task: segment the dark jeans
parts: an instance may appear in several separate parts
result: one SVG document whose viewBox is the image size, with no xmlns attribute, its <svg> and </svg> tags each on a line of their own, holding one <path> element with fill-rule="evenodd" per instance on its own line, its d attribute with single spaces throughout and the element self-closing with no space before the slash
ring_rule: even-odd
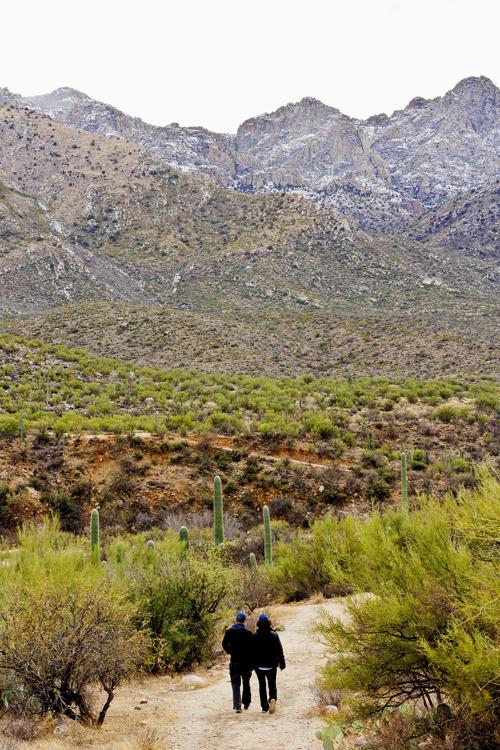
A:
<svg viewBox="0 0 500 750">
<path fill-rule="evenodd" d="M 276 684 L 277 672 L 277 668 L 273 668 L 269 670 L 262 670 L 257 667 L 256 674 L 258 679 L 260 700 L 262 709 L 266 711 L 269 709 L 269 700 L 273 699 L 277 700 L 277 688 Z"/>
<path fill-rule="evenodd" d="M 229 670 L 233 694 L 233 709 L 240 709 L 243 703 L 244 706 L 249 706 L 251 702 L 251 694 L 250 683 L 251 671 L 248 667 L 237 664 L 230 664 Z M 241 685 L 243 689 L 241 693 Z"/>
</svg>

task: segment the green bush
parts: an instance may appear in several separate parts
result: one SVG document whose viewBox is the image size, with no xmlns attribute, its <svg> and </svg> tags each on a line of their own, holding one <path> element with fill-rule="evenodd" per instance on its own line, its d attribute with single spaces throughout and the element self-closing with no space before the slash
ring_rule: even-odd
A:
<svg viewBox="0 0 500 750">
<path fill-rule="evenodd" d="M 171 562 L 157 552 L 149 567 L 134 570 L 129 573 L 131 584 L 131 597 L 138 610 L 138 624 L 150 637 L 153 649 L 155 670 L 181 670 L 189 668 L 193 663 L 203 663 L 210 659 L 221 609 L 230 591 L 230 586 L 227 569 L 214 557 L 210 560 L 196 560 L 193 555 Z"/>
<path fill-rule="evenodd" d="M 470 408 L 460 407 L 448 404 L 447 404 L 440 407 L 433 412 L 434 419 L 447 423 L 457 420 L 461 420 L 469 418 L 471 414 Z"/>
<path fill-rule="evenodd" d="M 324 439 L 327 439 L 333 437 L 338 437 L 340 434 L 339 428 L 332 423 L 331 419 L 322 414 L 316 413 L 317 414 L 312 414 L 306 417 L 304 424 L 307 431 Z"/>
<path fill-rule="evenodd" d="M 335 657 L 324 670 L 326 688 L 349 690 L 355 709 L 362 715 L 400 706 L 409 700 L 423 700 L 428 708 L 446 700 L 476 716 L 478 721 L 489 722 L 499 707 L 498 677 L 498 605 L 500 590 L 496 560 L 496 543 L 500 530 L 500 484 L 483 473 L 478 491 L 462 491 L 455 500 L 449 496 L 443 504 L 430 500 L 410 514 L 397 510 L 372 515 L 360 531 L 362 567 L 357 585 L 372 593 L 352 601 L 348 605 L 350 619 L 348 623 L 326 616 L 318 628 Z"/>
<path fill-rule="evenodd" d="M 296 538 L 289 543 L 280 542 L 276 550 L 274 567 L 269 571 L 270 578 L 285 600 L 295 600 L 304 598 L 318 592 L 329 594 L 340 594 L 350 591 L 359 574 L 360 556 L 359 522 L 350 516 L 340 521 L 329 515 L 322 519 L 314 522 L 309 535 Z"/>
</svg>

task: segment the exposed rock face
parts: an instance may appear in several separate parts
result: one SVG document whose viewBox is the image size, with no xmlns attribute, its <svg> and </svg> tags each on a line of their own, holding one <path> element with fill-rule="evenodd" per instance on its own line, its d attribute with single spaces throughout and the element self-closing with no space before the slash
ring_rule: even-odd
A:
<svg viewBox="0 0 500 750">
<path fill-rule="evenodd" d="M 5 87 L 0 87 L 0 106 L 23 106 L 23 101 L 21 97 L 11 92 Z"/>
<path fill-rule="evenodd" d="M 186 128 L 174 124 L 163 127 L 152 126 L 72 89 L 64 88 L 42 96 L 21 99 L 4 89 L 0 90 L 0 102 L 29 106 L 41 110 L 60 122 L 88 131 L 132 140 L 148 148 L 157 159 L 191 174 L 205 174 L 219 184 L 251 192 L 275 190 L 297 192 L 327 208 L 333 208 L 352 218 L 361 227 L 373 232 L 399 232 L 428 210 L 442 205 L 458 194 L 490 184 L 498 178 L 499 105 L 498 88 L 486 77 L 464 79 L 442 97 L 430 100 L 415 97 L 404 110 L 375 116 L 363 121 L 354 119 L 310 97 L 246 121 L 238 129 L 236 135 L 217 134 L 202 128 Z"/>
<path fill-rule="evenodd" d="M 280 109 L 274 113 L 249 120 L 239 128 L 236 139 L 240 164 L 237 171 L 241 179 L 257 189 L 263 186 L 289 189 L 306 188 L 308 195 L 327 207 L 332 207 L 354 218 L 360 226 L 375 231 L 390 232 L 401 228 L 410 220 L 429 208 L 438 206 L 457 194 L 493 182 L 499 175 L 497 152 L 500 133 L 498 89 L 488 78 L 466 78 L 443 97 L 431 100 L 415 99 L 404 109 L 388 117 L 381 115 L 364 121 L 354 120 L 309 98 Z"/>
<path fill-rule="evenodd" d="M 460 193 L 439 207 L 426 213 L 409 228 L 408 234 L 421 242 L 433 242 L 453 250 L 459 250 L 468 255 L 482 257 L 489 256 L 500 260 L 500 184 L 497 180 L 493 185 L 474 189 L 465 193 Z"/>
</svg>

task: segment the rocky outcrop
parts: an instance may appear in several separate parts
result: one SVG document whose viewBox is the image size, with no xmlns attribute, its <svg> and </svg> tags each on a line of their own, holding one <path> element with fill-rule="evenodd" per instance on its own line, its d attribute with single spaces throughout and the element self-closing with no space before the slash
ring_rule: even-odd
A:
<svg viewBox="0 0 500 750">
<path fill-rule="evenodd" d="M 43 112 L 59 122 L 89 132 L 109 136 L 113 136 L 136 142 L 149 149 L 155 157 L 175 168 L 192 174 L 207 174 L 216 181 L 226 182 L 234 177 L 234 163 L 231 157 L 233 137 L 211 132 L 201 127 L 182 128 L 176 122 L 161 128 L 151 125 L 138 118 L 132 117 L 107 104 L 94 100 L 85 94 L 74 89 L 65 87 L 56 90 L 49 94 L 31 97 L 22 99 L 23 104 Z"/>
<path fill-rule="evenodd" d="M 420 242 L 432 242 L 453 250 L 458 250 L 467 255 L 500 259 L 500 185 L 498 181 L 491 185 L 459 194 L 441 206 L 426 213 L 408 229 L 408 234 Z"/>
</svg>

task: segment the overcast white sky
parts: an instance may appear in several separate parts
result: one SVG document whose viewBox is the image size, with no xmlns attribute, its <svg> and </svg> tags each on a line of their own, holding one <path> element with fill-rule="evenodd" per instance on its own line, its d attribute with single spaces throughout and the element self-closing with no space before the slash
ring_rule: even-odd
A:
<svg viewBox="0 0 500 750">
<path fill-rule="evenodd" d="M 500 4 L 494 0 L 247 0 L 65 0 L 8 0 L 1 7 L 0 84 L 24 95 L 44 93 L 60 86 L 72 86 L 159 126 L 174 121 L 184 125 L 203 125 L 215 130 L 233 132 L 244 119 L 309 95 L 314 96 L 352 116 L 363 117 L 404 107 L 413 96 L 433 97 L 442 94 L 465 76 L 483 74 L 500 83 L 497 33 L 500 26 Z"/>
</svg>

